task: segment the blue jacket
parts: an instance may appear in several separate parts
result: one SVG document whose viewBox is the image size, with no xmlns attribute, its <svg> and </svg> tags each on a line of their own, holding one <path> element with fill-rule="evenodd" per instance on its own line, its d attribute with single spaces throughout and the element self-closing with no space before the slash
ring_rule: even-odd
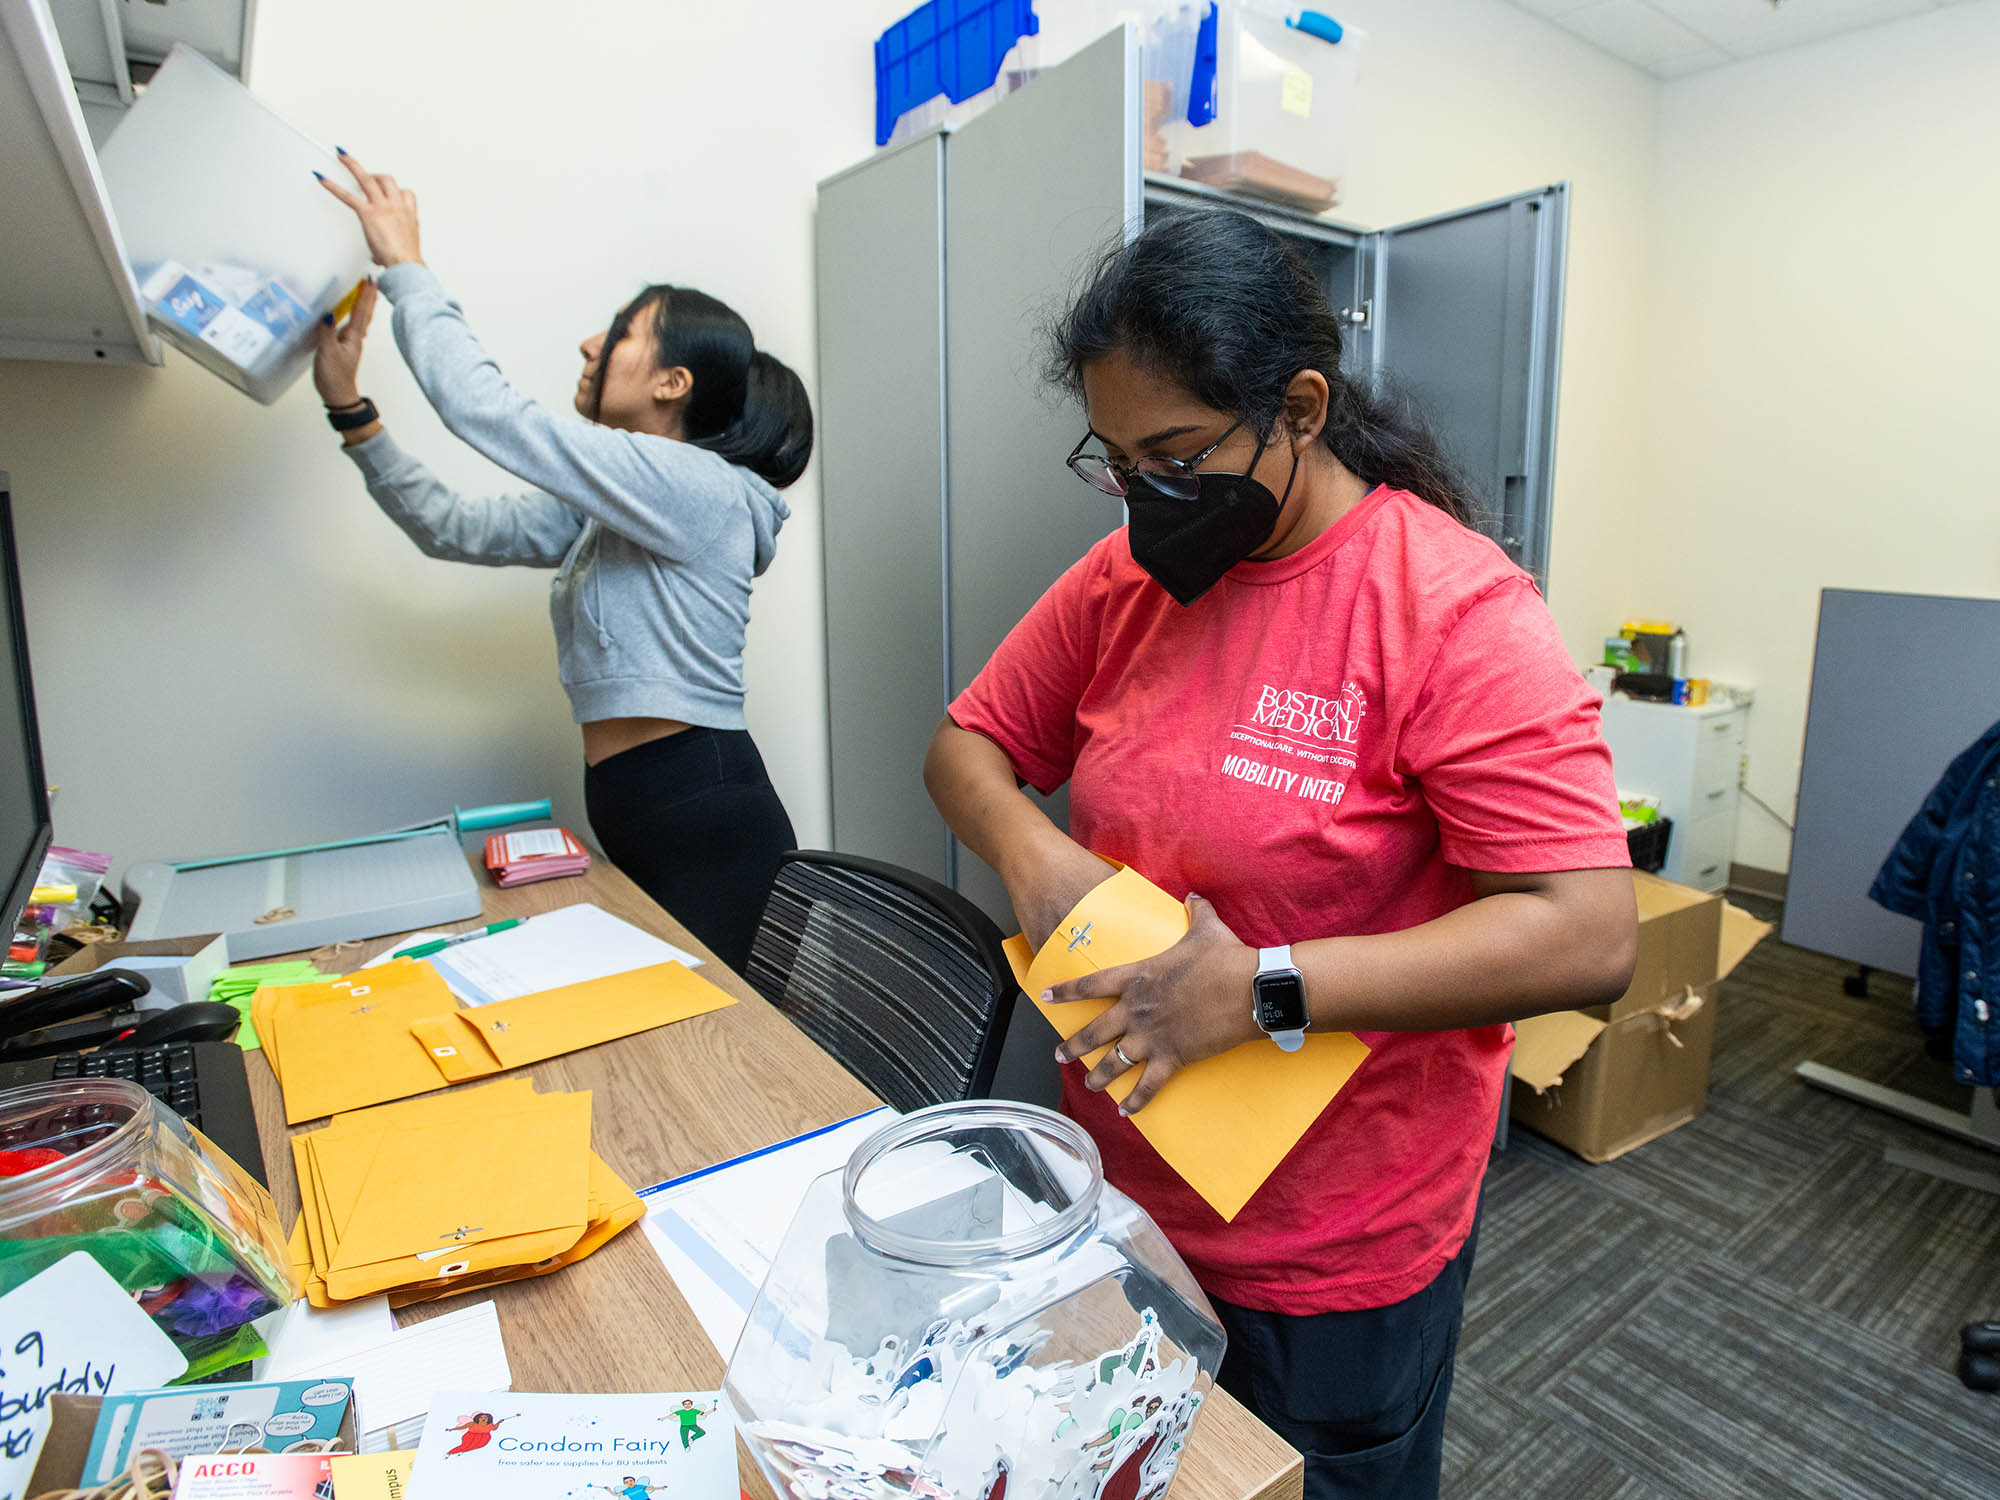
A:
<svg viewBox="0 0 2000 1500">
<path fill-rule="evenodd" d="M 1917 1021 L 1927 1031 L 1952 1035 L 1955 1076 L 1960 1082 L 1984 1087 L 2000 1085 L 2000 986 L 1991 982 L 1992 966 L 2000 964 L 2000 724 L 1996 724 L 1955 759 L 1903 833 L 1870 888 L 1870 898 L 1890 910 L 1919 919 L 1924 925 L 1916 992 Z"/>
</svg>

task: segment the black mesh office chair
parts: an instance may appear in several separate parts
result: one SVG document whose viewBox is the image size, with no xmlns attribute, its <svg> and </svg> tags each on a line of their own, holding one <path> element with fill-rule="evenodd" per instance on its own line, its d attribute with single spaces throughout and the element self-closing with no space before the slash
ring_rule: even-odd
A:
<svg viewBox="0 0 2000 1500">
<path fill-rule="evenodd" d="M 1017 988 L 996 926 L 971 902 L 924 876 L 883 862 L 819 851 L 794 851 L 784 855 L 751 948 L 745 977 L 755 989 L 886 1102 L 904 1112 L 949 1100 L 985 1096 L 990 1090 Z"/>
</svg>

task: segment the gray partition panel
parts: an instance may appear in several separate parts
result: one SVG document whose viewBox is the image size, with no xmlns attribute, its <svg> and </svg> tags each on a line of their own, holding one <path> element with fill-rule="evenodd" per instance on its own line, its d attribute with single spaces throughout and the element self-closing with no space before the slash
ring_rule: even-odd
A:
<svg viewBox="0 0 2000 1500">
<path fill-rule="evenodd" d="M 1787 942 L 1896 974 L 1913 975 L 1921 929 L 1915 921 L 1888 912 L 1866 899 L 1868 887 L 1900 834 L 1953 758 L 2000 719 L 2000 601 L 1829 589 L 1822 593 L 1782 937 Z"/>
<path fill-rule="evenodd" d="M 921 762 L 945 702 L 943 538 L 943 136 L 930 135 L 820 184 L 816 230 L 819 344 L 819 454 L 822 479 L 833 844 L 840 851 L 884 860 L 948 881 L 949 835 L 921 785 Z"/>
</svg>

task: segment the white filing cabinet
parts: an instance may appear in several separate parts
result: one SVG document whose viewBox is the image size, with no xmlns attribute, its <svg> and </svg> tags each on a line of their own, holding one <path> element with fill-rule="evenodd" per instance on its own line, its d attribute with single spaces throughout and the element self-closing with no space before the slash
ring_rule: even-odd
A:
<svg viewBox="0 0 2000 1500">
<path fill-rule="evenodd" d="M 1662 877 L 1696 889 L 1713 892 L 1727 885 L 1736 828 L 1740 761 L 1747 731 L 1748 706 L 1735 704 L 1681 706 L 1644 701 L 1613 694 L 1603 703 L 1603 733 L 1612 753 L 1619 789 L 1657 797 L 1661 813 L 1674 822 Z"/>
</svg>

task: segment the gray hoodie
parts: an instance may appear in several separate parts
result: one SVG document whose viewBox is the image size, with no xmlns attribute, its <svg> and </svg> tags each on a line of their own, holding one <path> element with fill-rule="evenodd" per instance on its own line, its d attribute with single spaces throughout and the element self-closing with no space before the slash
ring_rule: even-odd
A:
<svg viewBox="0 0 2000 1500">
<path fill-rule="evenodd" d="M 453 561 L 558 568 L 550 591 L 560 676 L 577 722 L 627 716 L 661 717 L 722 729 L 744 728 L 742 658 L 753 578 L 767 569 L 789 508 L 763 478 L 691 443 L 596 425 L 570 413 L 554 413 L 513 389 L 428 268 L 409 262 L 384 271 L 379 287 L 394 305 L 394 335 L 417 382 L 451 433 L 534 488 L 520 495 L 472 498 L 455 494 L 385 432 L 348 449 L 379 506 L 430 556 Z"/>
</svg>

